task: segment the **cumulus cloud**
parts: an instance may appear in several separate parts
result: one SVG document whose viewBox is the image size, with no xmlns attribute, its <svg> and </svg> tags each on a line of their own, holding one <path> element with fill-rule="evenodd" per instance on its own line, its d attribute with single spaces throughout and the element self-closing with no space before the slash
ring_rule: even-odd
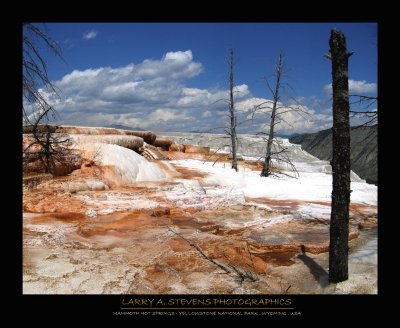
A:
<svg viewBox="0 0 400 328">
<path fill-rule="evenodd" d="M 153 117 L 160 121 L 165 121 L 163 122 L 171 121 L 186 120 L 190 119 L 184 112 L 180 114 L 177 110 L 171 109 L 166 109 L 161 108 L 157 109 L 153 112 L 151 114 Z"/>
<path fill-rule="evenodd" d="M 98 31 L 97 31 L 93 29 L 92 29 L 88 31 L 87 31 L 82 34 L 82 38 L 85 40 L 88 40 L 96 38 L 97 34 L 98 36 Z"/>
<path fill-rule="evenodd" d="M 365 93 L 373 93 L 377 91 L 377 84 L 375 83 L 367 83 L 365 80 L 361 81 L 349 80 L 349 89 L 350 93 L 364 94 Z"/>
<path fill-rule="evenodd" d="M 375 83 L 368 83 L 364 80 L 360 81 L 354 80 L 349 79 L 349 93 L 352 94 L 361 94 L 376 93 L 377 89 L 377 84 Z M 332 92 L 332 84 L 329 84 L 324 86 L 324 91 L 329 94 L 333 93 Z"/>
<path fill-rule="evenodd" d="M 159 59 L 147 59 L 139 63 L 133 63 L 120 67 L 109 67 L 89 68 L 85 70 L 75 70 L 54 83 L 61 91 L 62 98 L 55 103 L 60 119 L 59 123 L 93 126 L 108 126 L 112 124 L 118 124 L 133 127 L 152 130 L 156 132 L 163 131 L 208 131 L 213 128 L 226 126 L 228 122 L 227 117 L 227 108 L 228 90 L 220 88 L 205 89 L 188 87 L 187 81 L 199 75 L 203 70 L 202 64 L 194 60 L 191 50 L 168 52 Z M 287 123 L 283 123 L 277 126 L 277 131 L 283 133 L 314 131 L 321 129 L 331 122 L 329 115 L 325 114 L 316 115 L 314 111 L 305 107 L 304 110 L 308 110 L 314 115 L 313 119 L 287 114 L 284 118 Z M 253 97 L 247 84 L 242 84 L 235 87 L 234 99 L 236 108 L 238 112 L 238 122 L 245 121 L 249 114 L 249 110 L 262 103 L 268 99 Z M 242 133 L 254 133 L 264 130 L 268 120 L 268 115 L 257 115 L 253 121 L 239 126 L 238 131 Z"/>
<path fill-rule="evenodd" d="M 204 112 L 203 111 L 202 117 L 204 118 L 208 118 L 212 116 L 211 112 L 207 110 Z"/>
<path fill-rule="evenodd" d="M 316 131 L 330 128 L 332 125 L 332 115 L 325 113 L 318 113 L 313 109 L 311 109 L 304 105 L 296 104 L 286 104 L 278 103 L 276 121 L 275 130 L 278 133 L 288 135 L 295 133 Z M 246 118 L 252 122 L 253 132 L 264 132 L 269 132 L 272 106 L 273 103 L 271 99 L 253 97 L 237 102 L 236 107 L 240 113 L 240 111 L 247 113 Z M 259 130 L 255 131 L 254 126 Z"/>
</svg>

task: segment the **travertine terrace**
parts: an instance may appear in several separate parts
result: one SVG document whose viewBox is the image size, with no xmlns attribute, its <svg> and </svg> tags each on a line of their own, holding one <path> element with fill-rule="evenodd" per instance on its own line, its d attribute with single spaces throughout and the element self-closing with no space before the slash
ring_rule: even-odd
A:
<svg viewBox="0 0 400 328">
<path fill-rule="evenodd" d="M 211 142 L 198 142 L 200 137 L 193 134 L 157 136 L 150 132 L 130 132 L 112 129 L 69 127 L 58 127 L 57 133 L 68 133 L 73 141 L 74 153 L 81 157 L 81 166 L 67 175 L 54 176 L 37 171 L 24 173 L 23 206 L 23 293 L 28 294 L 143 294 L 150 293 L 175 294 L 220 293 L 224 294 L 343 293 L 377 293 L 377 245 L 376 241 L 377 213 L 377 188 L 353 175 L 350 229 L 350 280 L 339 284 L 327 284 L 331 179 L 329 163 L 319 160 L 284 140 L 290 148 L 299 172 L 299 177 L 293 178 L 287 168 L 276 163 L 274 175 L 265 179 L 258 176 L 261 166 L 254 154 L 255 149 L 242 149 L 239 173 L 230 170 L 229 154 L 214 153 L 216 139 L 207 135 Z"/>
</svg>

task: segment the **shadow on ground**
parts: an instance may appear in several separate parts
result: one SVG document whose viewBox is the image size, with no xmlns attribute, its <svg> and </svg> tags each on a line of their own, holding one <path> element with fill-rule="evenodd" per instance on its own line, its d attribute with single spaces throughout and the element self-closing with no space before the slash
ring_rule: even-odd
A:
<svg viewBox="0 0 400 328">
<path fill-rule="evenodd" d="M 298 255 L 298 258 L 306 265 L 316 281 L 317 281 L 322 288 L 324 288 L 328 286 L 329 282 L 328 276 L 328 272 L 320 265 L 313 259 L 307 255 L 306 254 L 304 250 L 304 246 L 302 244 L 302 254 Z"/>
</svg>

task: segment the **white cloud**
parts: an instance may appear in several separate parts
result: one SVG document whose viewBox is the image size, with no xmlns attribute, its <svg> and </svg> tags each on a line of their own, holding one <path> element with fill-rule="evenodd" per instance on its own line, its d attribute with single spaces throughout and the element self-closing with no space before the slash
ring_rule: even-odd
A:
<svg viewBox="0 0 400 328">
<path fill-rule="evenodd" d="M 330 114 L 316 113 L 315 110 L 308 108 L 307 106 L 295 104 L 286 106 L 281 103 L 278 103 L 276 122 L 279 121 L 279 123 L 275 125 L 275 132 L 282 134 L 287 134 L 316 131 L 329 128 L 332 126 L 332 117 Z M 255 98 L 253 97 L 239 102 L 235 105 L 238 111 L 247 112 L 246 119 L 252 119 L 253 124 L 259 129 L 257 131 L 253 129 L 253 132 L 268 132 L 270 123 L 270 115 L 272 107 L 272 100 L 261 98 Z M 252 110 L 257 107 L 258 108 L 254 116 Z"/>
<path fill-rule="evenodd" d="M 373 93 L 377 91 L 377 84 L 375 83 L 367 83 L 365 80 L 361 81 L 349 80 L 349 92 L 352 93 L 360 94 L 367 93 Z"/>
<path fill-rule="evenodd" d="M 368 83 L 364 80 L 360 81 L 354 80 L 349 79 L 349 93 L 352 94 L 361 94 L 372 93 L 376 93 L 377 89 L 377 84 L 375 83 Z M 329 84 L 324 86 L 324 91 L 329 94 L 333 93 L 332 92 L 332 84 Z"/>
<path fill-rule="evenodd" d="M 241 84 L 243 85 L 239 85 L 234 88 L 234 93 L 238 99 L 249 97 L 250 93 L 248 86 L 245 84 Z"/>
<path fill-rule="evenodd" d="M 87 31 L 82 34 L 82 38 L 85 40 L 88 40 L 96 38 L 97 34 L 98 36 L 98 31 L 97 31 L 93 29 L 92 29 L 88 31 Z"/>
<path fill-rule="evenodd" d="M 264 103 L 268 100 L 263 98 L 262 98 L 250 97 L 252 98 L 245 99 L 238 102 L 236 102 L 235 107 L 236 110 L 240 112 L 245 112 L 251 109 L 255 109 L 255 107 L 267 107 L 269 106 L 268 103 Z"/>
<path fill-rule="evenodd" d="M 207 110 L 208 111 L 203 112 L 202 117 L 204 118 L 208 118 L 212 116 L 211 112 Z"/>
<path fill-rule="evenodd" d="M 152 112 L 150 115 L 152 117 L 156 120 L 161 121 L 166 121 L 187 120 L 191 118 L 187 117 L 185 113 L 180 113 L 179 114 L 177 110 L 159 108 Z"/>
<path fill-rule="evenodd" d="M 227 117 L 227 108 L 228 90 L 219 88 L 206 89 L 187 87 L 186 81 L 200 74 L 203 70 L 202 64 L 194 60 L 192 52 L 188 50 L 167 53 L 159 59 L 147 59 L 139 63 L 114 68 L 110 67 L 89 68 L 85 70 L 75 70 L 54 83 L 62 92 L 62 99 L 54 102 L 60 115 L 59 123 L 93 126 L 108 126 L 112 124 L 118 124 L 156 131 L 207 131 L 213 128 L 226 126 L 228 122 Z M 277 131 L 284 133 L 301 132 L 320 129 L 329 123 L 329 114 L 320 114 L 315 119 L 308 121 L 298 116 L 293 116 L 288 115 L 283 118 L 290 123 L 277 126 Z M 253 97 L 247 85 L 243 84 L 235 87 L 235 105 L 238 112 L 238 122 L 245 120 L 249 110 L 268 99 Z M 247 123 L 239 127 L 239 132 L 246 133 L 255 133 L 260 131 L 268 120 L 268 115 L 258 115 L 252 124 Z M 53 100 L 49 95 L 48 99 Z"/>
</svg>

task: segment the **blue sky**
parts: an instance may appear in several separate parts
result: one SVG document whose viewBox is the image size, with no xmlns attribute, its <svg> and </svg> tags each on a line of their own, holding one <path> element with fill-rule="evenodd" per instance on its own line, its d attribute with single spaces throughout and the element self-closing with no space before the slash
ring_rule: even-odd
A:
<svg viewBox="0 0 400 328">
<path fill-rule="evenodd" d="M 314 117 L 287 117 L 288 124 L 281 124 L 280 133 L 287 133 L 315 131 L 331 127 L 331 105 L 328 85 L 331 81 L 331 63 L 323 55 L 328 52 L 330 31 L 334 26 L 346 34 L 348 50 L 356 52 L 349 61 L 350 92 L 365 95 L 377 95 L 377 24 L 371 23 L 117 23 L 48 23 L 49 34 L 60 44 L 65 62 L 43 51 L 48 66 L 50 79 L 60 87 L 62 97 L 53 101 L 60 114 L 60 123 L 87 125 L 101 125 L 120 124 L 154 130 L 204 130 L 225 124 L 225 102 L 216 100 L 226 97 L 228 85 L 228 50 L 232 47 L 235 53 L 235 83 L 238 87 L 237 100 L 239 114 L 246 118 L 246 110 L 260 102 L 271 98 L 264 81 L 266 77 L 273 83 L 273 71 L 279 52 L 283 52 L 287 70 L 285 80 L 291 87 L 285 96 L 296 97 Z M 259 115 L 251 124 L 243 125 L 242 132 L 257 132 L 265 130 L 266 115 Z M 284 96 L 281 102 L 289 101 Z"/>
</svg>

